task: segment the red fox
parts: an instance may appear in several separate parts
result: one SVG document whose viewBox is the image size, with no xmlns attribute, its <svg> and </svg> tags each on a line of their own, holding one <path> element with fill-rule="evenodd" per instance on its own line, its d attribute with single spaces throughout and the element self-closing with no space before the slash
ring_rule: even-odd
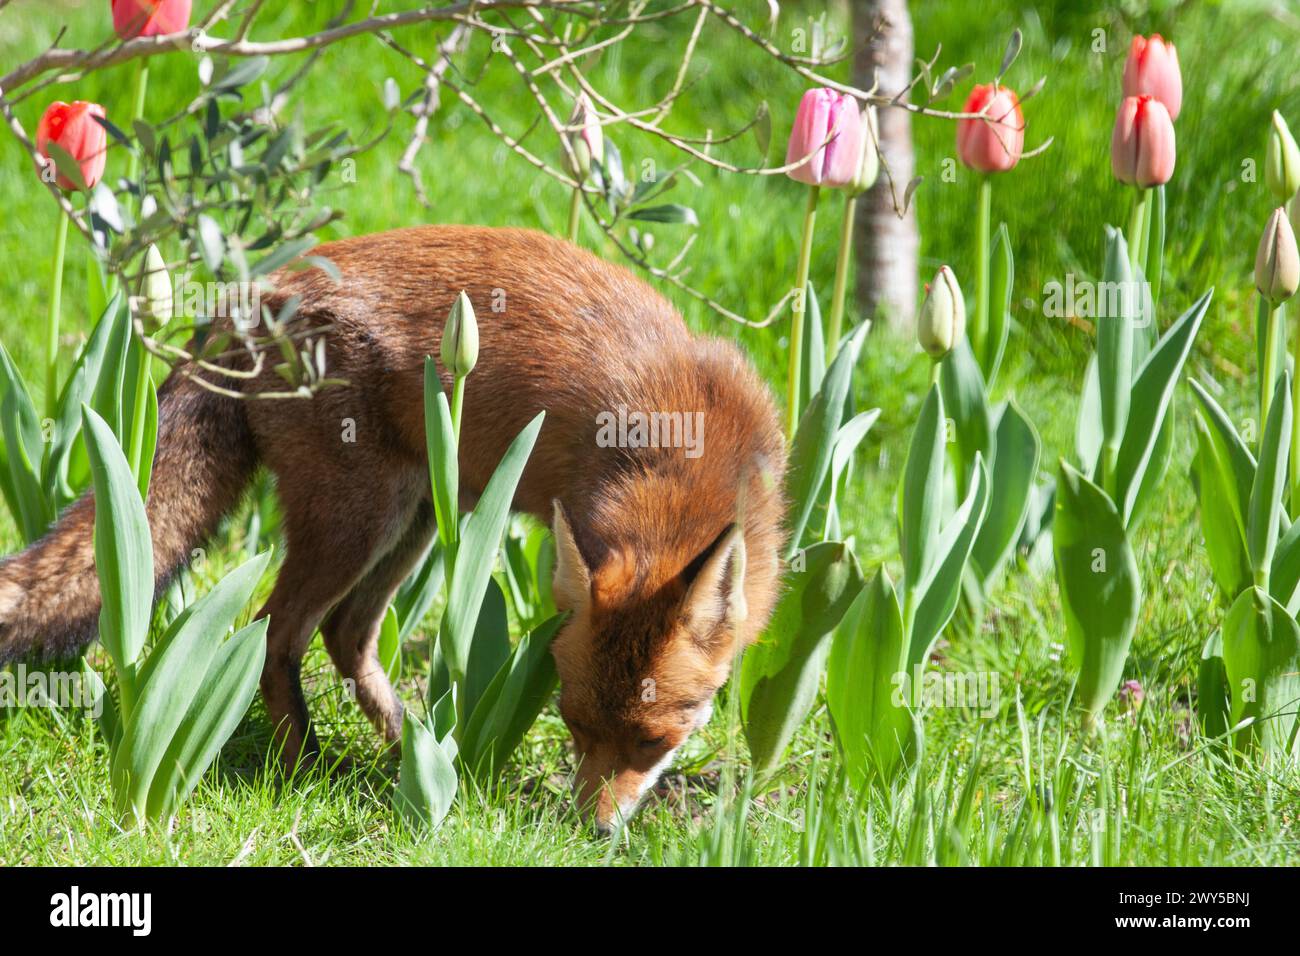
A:
<svg viewBox="0 0 1300 956">
<path fill-rule="evenodd" d="M 309 399 L 244 400 L 221 395 L 193 381 L 194 367 L 175 370 L 160 390 L 159 437 L 148 507 L 159 590 L 238 502 L 260 463 L 275 475 L 288 551 L 261 616 L 269 616 L 268 647 L 261 688 L 282 755 L 290 764 L 317 751 L 300 680 L 300 661 L 317 628 L 340 674 L 354 681 L 358 703 L 389 742 L 399 739 L 403 710 L 376 656 L 384 609 L 434 536 L 423 414 L 423 363 L 438 354 L 445 318 L 457 294 L 465 289 L 480 319 L 480 359 L 466 386 L 460 453 L 462 507 L 472 504 L 516 434 L 542 409 L 546 418 L 514 499 L 515 508 L 551 521 L 558 549 L 553 593 L 570 618 L 552 644 L 561 684 L 560 710 L 576 744 L 576 799 L 602 831 L 630 813 L 688 735 L 704 723 L 737 649 L 755 638 L 770 615 L 779 585 L 785 449 L 775 406 L 766 387 L 736 349 L 723 342 L 693 338 L 668 302 L 631 274 L 565 242 L 528 230 L 449 226 L 405 229 L 329 243 L 316 250 L 342 273 L 338 282 L 321 269 L 282 272 L 265 304 L 273 315 L 290 296 L 302 297 L 297 319 L 326 338 L 328 375 L 346 381 Z M 0 565 L 0 663 L 32 653 L 67 653 L 94 639 L 100 602 L 92 549 L 94 501 L 89 493 L 69 508 L 45 537 Z M 689 449 L 645 440 L 644 429 L 622 427 L 610 442 L 609 415 L 688 415 L 699 424 Z M 269 368 L 239 384 L 246 396 L 284 387 Z"/>
</svg>

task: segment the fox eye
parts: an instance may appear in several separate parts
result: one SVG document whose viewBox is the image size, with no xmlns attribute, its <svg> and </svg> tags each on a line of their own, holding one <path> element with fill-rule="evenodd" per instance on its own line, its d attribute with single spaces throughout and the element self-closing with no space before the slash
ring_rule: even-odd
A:
<svg viewBox="0 0 1300 956">
<path fill-rule="evenodd" d="M 663 745 L 666 741 L 666 735 L 662 735 L 654 738 L 641 740 L 638 745 L 642 749 L 652 749 Z"/>
</svg>

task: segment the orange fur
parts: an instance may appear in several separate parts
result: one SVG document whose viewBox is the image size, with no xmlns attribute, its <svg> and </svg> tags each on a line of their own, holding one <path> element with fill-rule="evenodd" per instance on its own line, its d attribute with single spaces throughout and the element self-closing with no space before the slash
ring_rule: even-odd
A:
<svg viewBox="0 0 1300 956">
<path fill-rule="evenodd" d="M 591 797 L 605 780 L 629 802 L 658 760 L 683 738 L 726 674 L 737 645 L 751 640 L 769 616 L 778 587 L 784 445 L 769 392 L 733 346 L 692 337 L 670 304 L 631 274 L 571 245 L 528 230 L 425 226 L 344 240 L 318 248 L 343 274 L 338 284 L 320 269 L 281 273 L 268 305 L 274 312 L 290 295 L 302 297 L 297 320 L 326 338 L 329 375 L 348 381 L 309 400 L 241 401 L 218 398 L 175 373 L 161 392 L 162 424 L 149 510 L 161 583 L 235 501 L 259 461 L 275 473 L 288 553 L 263 614 L 270 617 L 263 693 L 288 760 L 315 747 L 299 679 L 300 658 L 318 626 L 340 672 L 356 681 L 359 701 L 390 741 L 400 733 L 401 708 L 375 656 L 379 623 L 395 590 L 427 547 L 433 532 L 423 424 L 422 371 L 425 355 L 438 355 L 441 332 L 453 299 L 463 288 L 474 304 L 480 328 L 480 361 L 467 383 L 460 455 L 462 496 L 471 501 L 480 493 L 512 438 L 542 409 L 547 417 L 515 497 L 515 508 L 548 518 L 557 502 L 571 525 L 570 542 L 562 541 L 556 592 L 575 614 L 553 645 L 562 684 L 561 709 L 574 731 L 580 759 L 579 794 Z M 87 495 L 39 543 L 0 566 L 0 661 L 36 650 L 63 650 L 91 635 L 99 601 L 90 548 L 93 501 Z M 619 407 L 704 415 L 703 454 L 691 459 L 679 448 L 599 447 L 596 416 Z M 715 566 L 708 594 L 693 585 L 743 503 L 744 601 L 727 603 L 731 580 Z M 249 394 L 283 387 L 269 369 L 241 386 Z M 716 610 L 745 606 L 743 621 Z M 643 700 L 646 679 L 654 682 L 655 701 Z M 612 811 L 597 804 L 597 817 L 607 824 Z"/>
</svg>

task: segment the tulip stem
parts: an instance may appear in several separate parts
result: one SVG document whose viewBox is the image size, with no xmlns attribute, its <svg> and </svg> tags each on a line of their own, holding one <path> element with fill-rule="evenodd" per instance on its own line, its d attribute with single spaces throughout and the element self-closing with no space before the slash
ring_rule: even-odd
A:
<svg viewBox="0 0 1300 956">
<path fill-rule="evenodd" d="M 149 70 L 146 59 L 142 58 L 138 62 L 132 106 L 131 120 L 134 126 L 134 121 L 143 118 L 149 79 Z M 139 154 L 134 150 L 130 152 L 128 163 L 128 180 L 134 184 L 139 168 Z M 143 189 L 139 198 L 143 201 Z"/>
<path fill-rule="evenodd" d="M 454 436 L 458 447 L 459 443 L 466 376 L 457 374 L 454 379 L 450 411 L 452 418 Z"/>
<path fill-rule="evenodd" d="M 571 243 L 577 243 L 580 220 L 580 212 L 582 203 L 581 192 L 581 186 L 577 186 L 572 193 L 569 214 L 567 236 Z"/>
<path fill-rule="evenodd" d="M 826 345 L 828 362 L 834 358 L 841 336 L 845 306 L 848 275 L 852 249 L 857 197 L 850 193 L 846 193 L 833 291 L 832 302 Z"/>
<path fill-rule="evenodd" d="M 1147 215 L 1150 191 L 1138 187 L 1133 203 L 1127 238 L 1130 267 L 1135 271 L 1140 267 L 1145 268 L 1145 250 L 1148 227 Z"/>
<path fill-rule="evenodd" d="M 983 367 L 989 308 L 991 207 L 992 177 L 985 174 L 981 180 L 979 188 L 976 231 L 977 247 L 977 257 L 975 316 L 970 331 L 971 347 L 986 376 L 990 370 Z"/>
<path fill-rule="evenodd" d="M 1264 428 L 1267 421 L 1276 380 L 1280 372 L 1280 362 L 1286 351 L 1285 338 L 1285 327 L 1281 322 L 1280 310 L 1273 310 L 1267 298 L 1261 295 L 1259 299 L 1257 318 L 1257 335 L 1262 343 L 1260 354 L 1259 387 L 1259 421 L 1257 427 L 1257 444 L 1262 441 Z"/>
<path fill-rule="evenodd" d="M 801 374 L 804 318 L 807 310 L 807 289 L 817 208 L 820 190 L 818 186 L 810 186 L 804 220 L 801 247 L 797 267 L 790 334 L 787 397 L 787 437 L 792 439 L 799 420 L 799 402 L 801 386 Z"/>
<path fill-rule="evenodd" d="M 45 383 L 45 417 L 52 420 L 56 417 L 58 405 L 58 383 L 57 368 L 61 307 L 61 296 L 68 231 L 68 218 L 60 208 L 56 231 L 47 327 Z"/>
</svg>

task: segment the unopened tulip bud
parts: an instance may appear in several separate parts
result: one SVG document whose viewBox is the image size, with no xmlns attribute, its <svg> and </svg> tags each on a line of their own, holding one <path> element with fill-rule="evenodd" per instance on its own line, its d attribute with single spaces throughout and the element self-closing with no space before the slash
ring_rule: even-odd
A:
<svg viewBox="0 0 1300 956">
<path fill-rule="evenodd" d="M 142 319 L 151 320 L 155 325 L 160 326 L 168 322 L 173 316 L 173 292 L 171 278 L 166 268 L 165 262 L 156 246 L 151 244 L 146 253 L 143 272 L 139 289 L 140 300 L 139 313 Z"/>
<path fill-rule="evenodd" d="M 1145 189 L 1167 183 L 1174 172 L 1176 157 L 1175 133 L 1170 115 L 1162 102 L 1150 96 L 1129 96 L 1121 103 L 1112 137 L 1112 171 L 1120 182 Z"/>
<path fill-rule="evenodd" d="M 569 126 L 580 128 L 576 132 L 570 134 L 570 142 L 577 165 L 576 173 L 584 179 L 589 175 L 593 160 L 598 164 L 603 164 L 604 158 L 603 131 L 591 100 L 585 92 L 579 95 Z"/>
<path fill-rule="evenodd" d="M 963 295 L 952 270 L 946 265 L 940 268 L 928 290 L 918 318 L 917 331 L 918 341 L 924 351 L 937 360 L 948 354 L 962 339 L 965 333 L 965 308 Z"/>
<path fill-rule="evenodd" d="M 1300 257 L 1294 232 L 1284 209 L 1280 207 L 1273 212 L 1259 245 L 1255 265 L 1255 279 L 1257 289 L 1275 308 L 1295 294 L 1300 284 Z"/>
<path fill-rule="evenodd" d="M 851 184 L 845 189 L 852 195 L 859 195 L 872 187 L 878 177 L 880 165 L 877 147 L 879 141 L 876 108 L 869 105 L 861 114 L 861 125 L 862 133 L 861 156 L 857 174 Z"/>
<path fill-rule="evenodd" d="M 441 356 L 444 367 L 459 379 L 468 376 L 477 363 L 479 344 L 478 328 L 473 306 L 468 296 L 462 290 L 450 310 L 441 343 Z"/>
<path fill-rule="evenodd" d="M 1272 113 L 1272 127 L 1269 138 L 1265 167 L 1265 182 L 1277 200 L 1284 203 L 1291 199 L 1300 189 L 1300 150 L 1285 121 L 1278 111 Z"/>
</svg>

